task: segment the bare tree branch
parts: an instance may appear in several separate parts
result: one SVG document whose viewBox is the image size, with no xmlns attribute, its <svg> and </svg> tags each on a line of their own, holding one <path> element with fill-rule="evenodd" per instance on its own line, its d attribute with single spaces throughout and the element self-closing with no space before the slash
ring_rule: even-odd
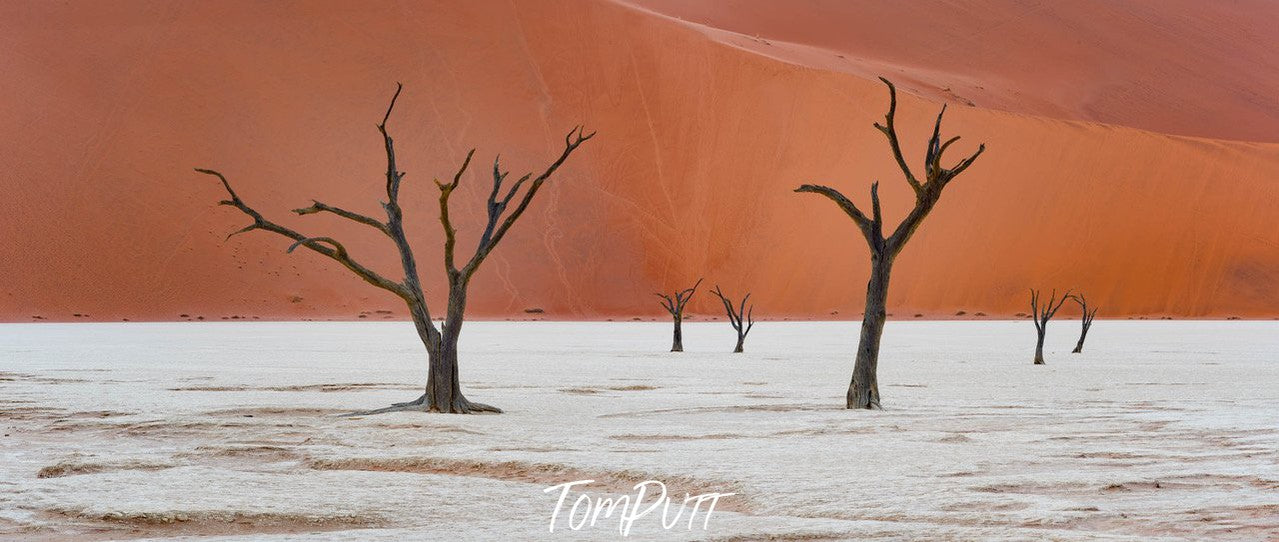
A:
<svg viewBox="0 0 1279 542">
<path fill-rule="evenodd" d="M 957 176 L 969 167 L 985 150 L 985 145 L 981 144 L 976 152 L 968 157 L 962 160 L 953 168 L 946 171 L 945 179 L 947 183 L 952 179 Z"/>
<path fill-rule="evenodd" d="M 890 106 L 885 118 L 885 124 L 874 123 L 874 127 L 884 134 L 888 141 L 897 164 L 902 171 L 909 185 L 913 188 L 917 195 L 923 192 L 923 188 L 905 161 L 895 127 L 895 113 L 897 101 L 895 86 L 886 78 L 880 76 L 880 80 L 888 86 L 890 93 Z"/>
<path fill-rule="evenodd" d="M 440 191 L 439 201 L 440 213 L 440 219 L 445 235 L 444 256 L 445 268 L 452 283 L 459 272 L 455 265 L 456 228 L 451 223 L 449 211 L 449 200 L 453 191 L 460 184 L 460 179 L 468 167 L 476 150 L 471 149 L 450 183 L 442 183 L 436 179 L 435 183 Z"/>
<path fill-rule="evenodd" d="M 382 222 L 368 216 L 325 204 L 319 201 L 313 200 L 313 205 L 305 208 L 294 209 L 293 212 L 301 216 L 323 212 L 328 212 L 347 219 L 376 228 L 383 233 L 389 236 L 390 234 L 389 228 Z"/>
<path fill-rule="evenodd" d="M 730 324 L 733 328 L 737 335 L 737 342 L 733 353 L 740 353 L 744 351 L 744 341 L 753 325 L 753 305 L 747 310 L 747 302 L 752 294 L 748 293 L 742 298 L 741 303 L 736 308 L 730 298 L 723 293 L 717 284 L 712 292 L 720 299 L 725 310 Z"/>
<path fill-rule="evenodd" d="M 472 273 L 529 205 L 538 188 L 560 167 L 574 150 L 595 134 L 585 134 L 582 127 L 578 127 L 565 138 L 566 147 L 560 157 L 529 185 L 515 211 L 503 214 L 507 205 L 532 174 L 517 181 L 500 203 L 497 199 L 505 178 L 496 159 L 494 165 L 494 185 L 488 199 L 489 218 L 479 246 L 464 271 L 458 271 L 454 262 L 456 231 L 449 214 L 449 198 L 459 184 L 475 153 L 472 148 L 450 183 L 435 182 L 440 191 L 440 221 L 445 234 L 445 263 L 449 281 L 447 317 L 442 328 L 437 328 L 431 316 L 419 278 L 416 261 L 404 231 L 403 212 L 399 202 L 399 190 L 405 173 L 398 170 L 394 141 L 386 126 L 404 86 L 397 82 L 397 88 L 377 128 L 381 135 L 386 156 L 386 200 L 381 204 L 387 215 L 385 222 L 368 216 L 316 201 L 311 206 L 293 210 L 300 216 L 325 212 L 378 229 L 393 240 L 400 256 L 404 277 L 401 282 L 392 281 L 352 259 L 346 247 L 334 238 L 325 236 L 308 236 L 271 221 L 243 201 L 220 172 L 198 168 L 197 172 L 217 177 L 230 197 L 219 204 L 234 207 L 251 218 L 253 223 L 230 235 L 257 230 L 269 231 L 293 240 L 287 252 L 303 247 L 338 262 L 369 283 L 392 292 L 404 300 L 420 337 L 428 352 L 429 370 L 424 393 L 416 400 L 356 414 L 360 415 L 409 410 L 457 413 L 500 412 L 497 408 L 467 400 L 461 392 L 457 368 L 457 342 L 464 317 L 467 284 Z"/>
<path fill-rule="evenodd" d="M 387 123 L 403 87 L 401 83 L 397 82 L 397 88 L 382 120 L 377 127 L 383 138 L 387 159 L 387 183 L 386 190 L 388 197 L 386 204 L 398 208 L 398 189 L 404 173 L 398 171 L 396 164 L 393 141 L 386 128 Z"/>
<path fill-rule="evenodd" d="M 1041 304 L 1041 295 L 1039 291 L 1032 288 L 1030 292 L 1032 313 L 1037 333 L 1037 339 L 1034 364 L 1044 364 L 1043 347 L 1046 334 L 1046 328 L 1048 323 L 1067 300 L 1073 298 L 1069 289 L 1058 301 L 1055 288 L 1046 303 Z"/>
<path fill-rule="evenodd" d="M 968 168 L 984 150 L 984 144 L 971 156 L 961 161 L 952 170 L 942 167 L 943 155 L 960 137 L 952 137 L 942 143 L 941 126 L 946 108 L 944 104 L 936 119 L 933 131 L 928 141 L 924 161 L 925 179 L 919 180 L 906 162 L 895 125 L 897 98 L 896 88 L 888 79 L 881 77 L 881 81 L 888 87 L 890 101 L 883 125 L 875 122 L 873 126 L 887 138 L 895 161 L 915 194 L 915 206 L 894 229 L 890 236 L 885 237 L 877 182 L 871 186 L 872 214 L 869 218 L 840 192 L 830 187 L 808 184 L 802 185 L 795 191 L 821 194 L 835 202 L 857 225 L 866 239 L 871 251 L 871 271 L 857 356 L 847 398 L 847 408 L 880 408 L 877 384 L 877 365 L 879 348 L 886 318 L 887 291 L 893 262 L 937 203 L 946 185 L 956 176 Z"/>
<path fill-rule="evenodd" d="M 493 231 L 491 237 L 482 236 L 480 245 L 471 259 L 460 272 L 463 281 L 468 281 L 489 254 L 526 210 L 541 187 L 580 145 L 595 136 L 596 132 L 585 134 L 583 126 L 579 126 L 565 136 L 565 146 L 560 156 L 529 184 L 518 205 L 503 218 L 501 214 L 520 188 L 530 176 L 525 176 L 512 185 L 511 189 L 503 199 L 501 205 L 490 204 L 487 231 Z M 495 184 L 499 184 L 506 174 L 497 172 L 499 168 L 495 160 Z M 500 220 L 500 226 L 493 228 Z"/>
<path fill-rule="evenodd" d="M 1098 308 L 1094 307 L 1090 309 L 1084 295 L 1081 293 L 1070 297 L 1080 306 L 1081 312 L 1081 332 L 1076 346 L 1071 353 L 1081 353 L 1088 333 L 1095 318 Z"/>
<path fill-rule="evenodd" d="M 405 275 L 403 285 L 409 293 L 408 304 L 420 333 L 424 335 L 428 343 L 438 345 L 442 337 L 440 330 L 435 327 L 429 307 L 426 302 L 414 253 L 403 228 L 403 212 L 398 200 L 400 186 L 405 173 L 398 170 L 393 139 L 387 129 L 387 124 L 403 88 L 402 84 L 397 81 L 397 88 L 377 129 L 382 137 L 387 162 L 386 175 L 386 187 L 387 201 L 382 203 L 387 216 L 386 226 L 400 256 L 402 269 Z"/>
<path fill-rule="evenodd" d="M 671 296 L 660 292 L 653 294 L 661 298 L 660 303 L 672 317 L 673 321 L 673 335 L 672 352 L 682 352 L 682 330 L 681 325 L 685 308 L 688 302 L 694 294 L 703 279 L 700 277 L 693 287 L 677 292 Z"/>
<path fill-rule="evenodd" d="M 814 193 L 824 196 L 833 201 L 853 220 L 870 244 L 876 243 L 872 219 L 868 218 L 853 202 L 837 190 L 826 186 L 809 184 L 804 184 L 794 191 L 798 193 Z"/>
<path fill-rule="evenodd" d="M 299 245 L 304 246 L 313 251 L 336 261 L 370 284 L 391 292 L 402 298 L 406 298 L 411 295 L 404 285 L 386 278 L 352 259 L 343 246 L 330 238 L 307 236 L 266 219 L 263 215 L 245 203 L 231 187 L 224 175 L 214 170 L 199 168 L 195 168 L 196 172 L 217 177 L 225 188 L 231 199 L 219 203 L 234 207 L 252 218 L 254 222 L 235 233 L 240 233 L 256 230 L 268 231 L 295 240 L 294 245 L 289 248 L 289 253 Z M 322 243 L 328 243 L 333 246 L 326 246 Z"/>
<path fill-rule="evenodd" d="M 676 310 L 673 298 L 665 294 L 658 292 L 653 293 L 660 298 L 659 302 L 673 317 L 676 313 Z"/>
<path fill-rule="evenodd" d="M 330 237 L 323 236 L 325 237 L 313 237 L 296 241 L 286 249 L 286 253 L 292 253 L 298 246 L 311 244 L 312 243 L 327 243 L 340 255 L 345 256 L 347 253 L 345 248 L 341 243 Z"/>
</svg>

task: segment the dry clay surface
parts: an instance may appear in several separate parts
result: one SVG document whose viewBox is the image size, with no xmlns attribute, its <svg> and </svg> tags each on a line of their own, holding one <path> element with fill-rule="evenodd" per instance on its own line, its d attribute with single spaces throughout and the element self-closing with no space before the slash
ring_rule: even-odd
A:
<svg viewBox="0 0 1279 542">
<path fill-rule="evenodd" d="M 556 499 L 544 487 L 589 478 L 594 496 L 621 495 L 640 480 L 661 479 L 676 493 L 729 492 L 708 523 L 662 531 L 656 515 L 637 520 L 631 539 L 752 540 L 932 539 L 937 540 L 1255 540 L 1279 537 L 1279 379 L 1277 326 L 1271 322 L 1097 322 L 1084 354 L 1070 355 L 1076 326 L 1053 322 L 1046 366 L 1032 366 L 1033 330 L 1029 322 L 889 322 L 880 367 L 883 413 L 842 410 L 856 327 L 848 323 L 761 324 L 750 337 L 745 354 L 729 354 L 734 336 L 724 323 L 687 324 L 684 355 L 665 353 L 670 328 L 648 323 L 474 323 L 463 338 L 461 372 L 469 398 L 506 408 L 506 414 L 467 417 L 407 413 L 344 419 L 335 415 L 418 395 L 426 365 L 410 325 L 402 323 L 54 324 L 0 326 L 0 428 L 0 538 L 22 540 L 96 540 L 197 535 L 243 540 L 562 539 L 600 540 L 618 537 L 616 520 L 577 532 L 548 528 Z"/>
</svg>

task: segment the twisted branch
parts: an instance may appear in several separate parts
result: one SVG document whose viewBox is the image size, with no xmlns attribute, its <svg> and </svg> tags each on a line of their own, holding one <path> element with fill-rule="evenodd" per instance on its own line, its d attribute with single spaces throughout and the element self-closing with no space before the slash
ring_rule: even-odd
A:
<svg viewBox="0 0 1279 542">
<path fill-rule="evenodd" d="M 738 333 L 740 337 L 745 337 L 753 326 L 753 304 L 747 309 L 746 304 L 752 293 L 747 293 L 740 302 L 739 306 L 735 308 L 730 298 L 721 291 L 717 284 L 712 292 L 716 295 L 721 301 L 726 311 L 730 324 Z"/>
<path fill-rule="evenodd" d="M 681 316 L 688 301 L 689 301 L 704 278 L 699 278 L 697 282 L 691 287 L 676 293 L 673 296 L 658 292 L 653 293 L 661 299 L 659 302 L 671 315 L 677 317 Z"/>
<path fill-rule="evenodd" d="M 923 188 L 907 164 L 902 152 L 899 139 L 895 127 L 895 113 L 897 102 L 896 87 L 885 77 L 878 78 L 888 86 L 890 94 L 890 106 L 885 118 L 885 124 L 874 123 L 874 127 L 884 134 L 888 141 L 895 159 L 900 168 L 903 172 L 906 180 L 918 196 L 923 193 Z"/>
<path fill-rule="evenodd" d="M 1058 301 L 1055 289 L 1052 290 L 1050 297 L 1046 304 L 1040 305 L 1041 296 L 1039 291 L 1034 288 L 1030 289 L 1032 313 L 1035 325 L 1037 330 L 1042 330 L 1047 323 L 1057 312 L 1065 302 L 1072 297 L 1070 289 Z"/>
<path fill-rule="evenodd" d="M 500 202 L 495 199 L 508 172 L 501 172 L 499 160 L 495 159 L 494 168 L 494 186 L 488 201 L 488 217 L 485 229 L 473 256 L 460 272 L 460 280 L 468 281 L 490 253 L 527 209 L 535 196 L 542 186 L 579 146 L 595 136 L 596 132 L 584 133 L 584 127 L 577 126 L 565 136 L 565 146 L 559 157 L 534 179 L 531 173 L 522 177 L 512 185 Z M 518 204 L 511 212 L 506 212 L 508 205 L 516 196 L 522 186 L 532 177 Z"/>
<path fill-rule="evenodd" d="M 297 246 L 303 246 L 317 253 L 336 261 L 370 284 L 391 292 L 402 298 L 408 298 L 412 295 L 403 284 L 393 281 L 352 259 L 342 245 L 331 238 L 308 236 L 266 219 L 262 214 L 245 203 L 232 188 L 225 176 L 219 172 L 211 169 L 195 168 L 196 172 L 217 177 L 231 198 L 218 203 L 233 207 L 252 218 L 254 223 L 231 234 L 234 235 L 255 230 L 269 231 L 296 241 L 287 250 L 291 253 Z"/>
<path fill-rule="evenodd" d="M 319 201 L 313 200 L 313 204 L 309 207 L 296 209 L 292 211 L 300 216 L 314 214 L 322 212 L 328 212 L 349 220 L 376 228 L 384 234 L 390 236 L 390 230 L 383 222 L 368 216 L 325 204 Z"/>
<path fill-rule="evenodd" d="M 895 86 L 889 81 L 880 77 L 889 89 L 890 105 L 883 124 L 874 123 L 874 127 L 886 136 L 894 157 L 906 180 L 916 195 L 916 204 L 888 238 L 883 236 L 883 223 L 878 195 L 878 182 L 873 183 L 871 188 L 872 214 L 869 218 L 850 200 L 837 190 L 826 186 L 811 184 L 801 185 L 795 192 L 820 194 L 835 202 L 857 224 L 874 253 L 895 257 L 917 229 L 939 199 L 943 188 L 952 180 L 970 166 L 985 150 L 984 144 L 972 155 L 960 161 L 955 167 L 948 169 L 942 166 L 943 155 L 950 146 L 961 138 L 956 136 L 941 142 L 941 126 L 946 108 L 944 104 L 936 119 L 933 132 L 928 141 L 925 158 L 925 180 L 919 181 L 904 159 L 895 125 L 897 98 Z"/>
</svg>

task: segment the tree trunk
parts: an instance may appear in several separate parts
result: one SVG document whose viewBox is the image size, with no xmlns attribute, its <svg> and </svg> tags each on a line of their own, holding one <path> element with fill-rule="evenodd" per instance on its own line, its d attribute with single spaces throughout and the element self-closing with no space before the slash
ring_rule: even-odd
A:
<svg viewBox="0 0 1279 542">
<path fill-rule="evenodd" d="M 880 399 L 877 384 L 877 362 L 881 339 L 886 319 L 886 304 L 892 261 L 881 252 L 873 252 L 872 257 L 872 266 L 857 355 L 852 378 L 847 395 L 846 409 L 880 409 Z"/>
<path fill-rule="evenodd" d="M 1072 353 L 1081 353 L 1085 341 L 1086 335 L 1088 331 L 1087 327 L 1084 327 L 1081 332 L 1080 338 L 1079 338 L 1076 346 L 1072 351 Z"/>
<path fill-rule="evenodd" d="M 429 369 L 426 387 L 427 405 L 427 410 L 450 413 L 460 411 L 461 395 L 460 388 L 457 376 L 457 358 L 456 345 L 447 344 L 448 339 L 444 339 L 440 345 L 436 348 L 428 350 L 429 360 Z M 455 344 L 456 335 L 452 338 Z"/>
<path fill-rule="evenodd" d="M 733 352 L 736 353 L 744 353 L 744 340 L 745 336 L 739 335 L 735 348 Z"/>
<path fill-rule="evenodd" d="M 682 332 L 681 327 L 682 319 L 679 315 L 674 317 L 673 344 L 670 352 L 683 352 L 682 339 Z"/>
<path fill-rule="evenodd" d="M 461 392 L 458 370 L 457 347 L 465 305 L 465 286 L 458 291 L 450 291 L 448 311 L 442 333 L 434 332 L 433 324 L 425 319 L 425 312 L 411 309 L 420 337 L 428 353 L 428 376 L 424 394 L 413 402 L 395 404 L 392 409 L 408 407 L 433 412 L 464 414 L 478 412 L 501 412 L 500 409 L 487 405 L 468 401 Z"/>
<path fill-rule="evenodd" d="M 1045 364 L 1043 356 L 1043 347 L 1046 335 L 1045 330 L 1038 332 L 1037 341 L 1034 362 L 1034 364 L 1039 365 Z M 1046 328 L 1046 323 L 1044 327 Z"/>
</svg>

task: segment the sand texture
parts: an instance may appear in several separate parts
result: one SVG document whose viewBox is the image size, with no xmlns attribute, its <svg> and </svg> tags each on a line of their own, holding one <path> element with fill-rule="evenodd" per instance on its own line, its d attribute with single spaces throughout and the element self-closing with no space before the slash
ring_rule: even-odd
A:
<svg viewBox="0 0 1279 542">
<path fill-rule="evenodd" d="M 932 120 L 943 102 L 950 105 L 944 132 L 962 135 L 953 160 L 986 142 L 990 150 L 953 185 L 896 264 L 889 310 L 938 317 L 960 312 L 1009 316 L 1026 310 L 1026 288 L 1083 288 L 1108 316 L 1273 317 L 1279 304 L 1279 189 L 1279 65 L 1273 52 L 1279 7 L 1267 2 L 802 2 L 717 2 L 549 0 L 508 2 L 90 3 L 7 2 L 0 10 L 0 124 L 5 195 L 0 220 L 0 319 L 11 321 L 290 319 L 403 319 L 399 302 L 313 254 L 284 254 L 289 242 L 261 233 L 223 240 L 246 222 L 236 211 L 214 204 L 225 195 L 192 167 L 218 167 L 262 211 L 311 235 L 338 235 L 359 259 L 396 277 L 399 262 L 391 244 L 370 229 L 323 216 L 290 216 L 313 199 L 376 215 L 385 166 L 376 125 L 398 80 L 406 86 L 391 125 L 406 176 L 403 200 L 428 292 L 443 292 L 435 178 L 450 176 L 469 148 L 478 147 L 477 164 L 452 200 L 462 248 L 476 242 L 491 163 L 498 152 L 517 176 L 557 156 L 564 133 L 580 122 L 599 132 L 556 177 L 479 273 L 470 297 L 472 315 L 504 319 L 538 307 L 549 320 L 661 314 L 651 292 L 685 287 L 701 275 L 731 291 L 753 290 L 762 317 L 855 318 L 864 297 L 867 251 L 851 222 L 830 201 L 790 192 L 802 182 L 827 182 L 866 206 L 870 181 L 879 179 L 888 222 L 904 214 L 912 198 L 873 123 L 883 117 L 887 94 L 874 75 L 896 78 L 903 91 L 898 121 L 911 163 L 920 162 Z M 690 311 L 718 312 L 714 298 L 698 297 Z"/>
</svg>

